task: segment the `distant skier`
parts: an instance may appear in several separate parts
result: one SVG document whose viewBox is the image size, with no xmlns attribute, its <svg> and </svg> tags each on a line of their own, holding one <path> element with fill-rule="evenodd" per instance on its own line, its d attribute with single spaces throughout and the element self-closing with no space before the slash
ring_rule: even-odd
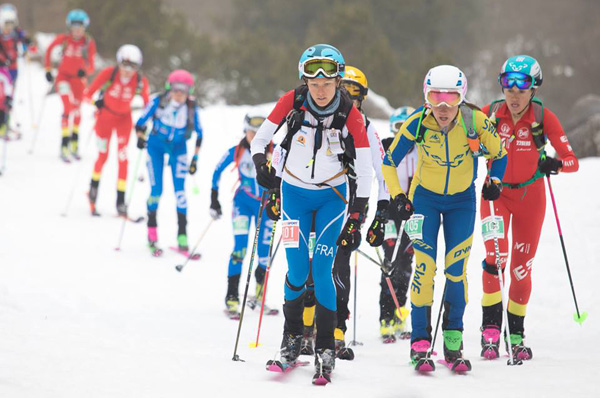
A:
<svg viewBox="0 0 600 398">
<path fill-rule="evenodd" d="M 138 139 L 137 145 L 141 150 L 147 146 L 148 158 L 148 170 L 151 187 L 150 197 L 147 202 L 148 216 L 148 245 L 153 255 L 157 256 L 162 254 L 162 250 L 157 245 L 158 238 L 157 227 L 157 210 L 163 188 L 162 178 L 166 154 L 171 170 L 176 200 L 178 225 L 177 241 L 180 250 L 185 251 L 189 250 L 187 236 L 187 202 L 185 190 L 185 178 L 188 172 L 193 175 L 197 170 L 198 153 L 202 142 L 202 130 L 200 120 L 200 110 L 195 99 L 192 95 L 194 87 L 194 77 L 187 70 L 175 70 L 168 76 L 165 92 L 152 97 L 135 126 Z M 193 157 L 188 167 L 188 162 L 186 141 L 191 137 L 194 131 L 197 137 Z M 146 144 L 146 123 L 152 118 L 153 125 Z"/>
<path fill-rule="evenodd" d="M 16 8 L 11 4 L 6 3 L 0 6 L 0 64 L 8 66 L 12 84 L 16 86 L 16 81 L 18 74 L 18 66 L 17 61 L 21 52 L 25 53 L 31 43 L 30 39 L 26 34 L 26 32 L 19 27 L 18 17 Z"/>
<path fill-rule="evenodd" d="M 86 12 L 80 9 L 74 9 L 69 12 L 66 19 L 66 24 L 69 30 L 68 34 L 58 34 L 47 49 L 44 62 L 46 70 L 46 78 L 49 83 L 54 82 L 56 90 L 60 96 L 63 103 L 62 126 L 61 159 L 66 162 L 70 162 L 70 154 L 76 159 L 80 159 L 78 146 L 79 128 L 81 119 L 80 108 L 84 90 L 87 83 L 87 77 L 95 71 L 96 42 L 85 32 L 90 22 L 89 18 Z M 58 73 L 55 80 L 51 71 L 51 58 L 52 50 L 60 44 L 62 50 L 62 57 L 58 69 Z M 70 120 L 72 116 L 72 129 L 70 129 Z"/>
<path fill-rule="evenodd" d="M 96 91 L 101 90 L 95 103 L 98 110 L 95 127 L 98 146 L 98 157 L 95 163 L 89 191 L 89 198 L 92 215 L 99 215 L 96 210 L 96 202 L 102 169 L 108 156 L 111 137 L 114 130 L 117 136 L 118 147 L 117 151 L 118 167 L 117 198 L 116 207 L 119 215 L 126 217 L 127 213 L 125 201 L 125 194 L 128 168 L 127 149 L 133 125 L 131 111 L 131 103 L 135 95 L 141 95 L 145 106 L 148 102 L 149 98 L 148 80 L 139 72 L 143 59 L 141 50 L 135 45 L 127 44 L 120 47 L 116 55 L 118 66 L 110 66 L 102 70 L 85 92 L 85 97 L 89 99 Z"/>
</svg>

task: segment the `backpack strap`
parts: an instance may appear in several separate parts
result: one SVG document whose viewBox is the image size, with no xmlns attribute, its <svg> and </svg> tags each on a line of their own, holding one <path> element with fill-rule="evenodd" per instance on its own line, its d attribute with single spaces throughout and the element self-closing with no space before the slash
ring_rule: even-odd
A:
<svg viewBox="0 0 600 398">
<path fill-rule="evenodd" d="M 541 100 L 536 97 L 534 97 L 531 102 L 531 106 L 533 107 L 535 122 L 531 126 L 531 130 L 533 139 L 540 156 L 545 157 L 545 147 L 547 140 L 546 136 L 543 132 L 543 128 L 544 106 Z"/>
<path fill-rule="evenodd" d="M 423 119 L 431 112 L 426 111 L 430 108 L 424 107 L 423 106 L 423 110 L 421 112 L 419 119 L 415 136 L 415 142 L 417 145 L 421 145 L 423 143 L 427 129 L 422 123 Z"/>
<path fill-rule="evenodd" d="M 187 103 L 188 113 L 185 136 L 186 134 L 186 139 L 190 138 L 194 129 L 195 114 L 195 110 L 197 105 L 197 101 L 195 97 L 188 96 L 188 98 L 186 102 Z"/>
</svg>

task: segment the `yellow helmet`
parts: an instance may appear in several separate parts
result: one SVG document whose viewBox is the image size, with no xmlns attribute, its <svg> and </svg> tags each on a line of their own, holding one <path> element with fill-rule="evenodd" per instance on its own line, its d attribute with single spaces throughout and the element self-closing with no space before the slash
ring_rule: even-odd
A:
<svg viewBox="0 0 600 398">
<path fill-rule="evenodd" d="M 345 69 L 345 74 L 341 81 L 342 85 L 350 95 L 352 99 L 363 101 L 367 97 L 368 91 L 368 82 L 366 77 L 364 73 L 358 68 L 347 65 Z"/>
</svg>

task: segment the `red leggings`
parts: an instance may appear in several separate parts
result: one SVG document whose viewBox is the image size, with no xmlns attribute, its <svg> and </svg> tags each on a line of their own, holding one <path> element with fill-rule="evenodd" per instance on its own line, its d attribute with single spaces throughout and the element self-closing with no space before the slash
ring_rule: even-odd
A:
<svg viewBox="0 0 600 398">
<path fill-rule="evenodd" d="M 499 247 L 502 267 L 503 271 L 508 258 L 509 243 L 507 238 L 509 227 L 512 221 L 512 245 L 510 266 L 511 278 L 511 284 L 509 290 L 509 313 L 520 316 L 526 316 L 526 307 L 530 298 L 532 285 L 531 274 L 533 262 L 537 249 L 540 235 L 545 215 L 546 200 L 545 193 L 545 185 L 542 178 L 525 187 L 517 189 L 504 188 L 499 199 L 494 202 L 496 216 L 503 216 L 505 234 L 503 239 L 499 239 Z M 501 302 L 499 281 L 498 276 L 484 270 L 483 275 L 483 306 L 490 306 Z M 486 264 L 495 268 L 496 261 L 494 241 L 489 239 L 485 244 L 486 250 Z M 489 202 L 481 199 L 481 218 L 487 218 L 490 214 Z"/>
<path fill-rule="evenodd" d="M 108 155 L 109 145 L 113 130 L 116 131 L 118 142 L 118 182 L 119 190 L 125 191 L 125 184 L 127 177 L 128 160 L 127 159 L 127 147 L 131 133 L 132 125 L 132 119 L 130 114 L 120 115 L 115 114 L 106 109 L 102 109 L 98 115 L 95 128 L 99 153 L 94 166 L 94 175 L 95 179 L 99 179 L 103 167 Z"/>
<path fill-rule="evenodd" d="M 59 74 L 56 79 L 56 89 L 60 96 L 63 103 L 63 110 L 61 126 L 64 129 L 69 127 L 69 119 L 72 114 L 73 116 L 73 126 L 79 126 L 81 119 L 80 108 L 83 97 L 83 92 L 85 88 L 85 79 L 78 77 L 69 77 Z"/>
</svg>

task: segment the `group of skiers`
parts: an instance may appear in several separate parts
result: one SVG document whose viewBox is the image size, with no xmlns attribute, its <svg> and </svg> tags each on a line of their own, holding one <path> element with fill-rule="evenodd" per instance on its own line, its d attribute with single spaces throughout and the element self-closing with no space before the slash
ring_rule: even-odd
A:
<svg viewBox="0 0 600 398">
<path fill-rule="evenodd" d="M 347 65 L 341 52 L 329 44 L 310 46 L 300 57 L 298 68 L 301 85 L 283 95 L 268 115 L 253 110 L 244 117 L 244 137 L 224 154 L 213 174 L 210 198 L 210 217 L 220 219 L 219 183 L 222 172 L 233 163 L 240 182 L 234 195 L 231 221 L 235 243 L 229 259 L 225 300 L 227 314 L 236 319 L 240 309 L 239 282 L 253 220 L 258 234 L 254 247 L 259 261 L 255 271 L 257 300 L 262 296 L 273 243 L 273 229 L 282 226 L 288 267 L 284 285 L 284 326 L 279 360 L 267 363 L 271 371 L 287 371 L 297 366 L 300 353 L 315 355 L 315 385 L 328 383 L 337 359 L 354 359 L 354 353 L 345 345 L 346 322 L 349 318 L 350 258 L 362 243 L 361 229 L 366 220 L 374 170 L 378 187 L 375 215 L 364 234 L 366 242 L 377 249 L 381 265 L 380 330 L 383 343 L 395 342 L 397 336 L 410 339 L 410 358 L 418 371 L 435 370 L 430 357 L 435 336 L 432 332 L 433 289 L 437 265 L 437 236 L 442 226 L 445 245 L 442 330 L 444 359 L 453 370 L 466 371 L 472 367 L 462 354 L 463 316 L 468 299 L 466 269 L 472 245 L 478 193 L 474 186 L 480 156 L 486 160 L 487 174 L 480 196 L 481 220 L 492 229 L 503 223 L 503 235 L 485 241 L 486 255 L 482 262 L 483 293 L 481 335 L 482 357 L 498 359 L 503 332 L 503 311 L 507 311 L 508 331 L 504 338 L 518 360 L 532 359 L 532 350 L 524 344 L 526 307 L 531 293 L 531 273 L 545 212 L 545 175 L 578 171 L 578 161 L 556 116 L 535 96 L 543 81 L 541 67 L 534 58 L 523 54 L 506 59 L 498 78 L 504 98 L 481 108 L 467 102 L 467 77 L 459 68 L 449 65 L 434 66 L 426 73 L 423 84 L 424 103 L 416 109 L 404 105 L 390 116 L 391 138 L 382 139 L 361 107 L 369 89 L 366 75 L 360 69 Z M 46 76 L 63 101 L 61 157 L 66 162 L 79 158 L 78 145 L 81 101 L 95 96 L 98 153 L 88 193 L 92 215 L 98 215 L 95 204 L 113 130 L 118 141 L 117 213 L 127 218 L 125 195 L 128 165 L 127 146 L 134 127 L 138 148 L 147 150 L 151 193 L 148 199 L 147 240 L 153 255 L 158 255 L 157 211 L 162 192 L 165 154 L 171 169 L 177 206 L 178 248 L 188 254 L 185 177 L 196 172 L 203 133 L 199 108 L 193 96 L 195 81 L 190 71 L 176 70 L 169 74 L 164 91 L 150 98 L 148 82 L 140 70 L 143 58 L 139 47 L 126 43 L 116 52 L 117 65 L 103 69 L 88 87 L 86 79 L 94 73 L 95 43 L 86 31 L 90 21 L 85 11 L 71 10 L 66 19 L 68 33 L 56 36 L 45 55 Z M 5 32 L 18 23 L 0 6 L 3 57 L 11 81 L 17 77 L 7 41 L 27 43 L 21 31 Z M 510 263 L 511 280 L 508 303 L 502 303 L 498 271 Z M 142 116 L 133 124 L 130 104 L 136 94 L 141 96 L 145 105 Z M 55 78 L 51 70 L 51 50 L 61 45 L 63 54 Z M 195 152 L 189 161 L 186 144 L 195 132 Z M 544 150 L 548 139 L 557 152 L 557 157 L 548 156 Z M 280 144 L 274 147 L 271 139 L 280 131 Z M 11 96 L 5 87 L 4 113 Z M 406 304 L 410 287 L 410 309 Z M 410 313 L 412 330 L 407 328 Z M 511 222 L 512 238 L 507 237 Z"/>
</svg>

